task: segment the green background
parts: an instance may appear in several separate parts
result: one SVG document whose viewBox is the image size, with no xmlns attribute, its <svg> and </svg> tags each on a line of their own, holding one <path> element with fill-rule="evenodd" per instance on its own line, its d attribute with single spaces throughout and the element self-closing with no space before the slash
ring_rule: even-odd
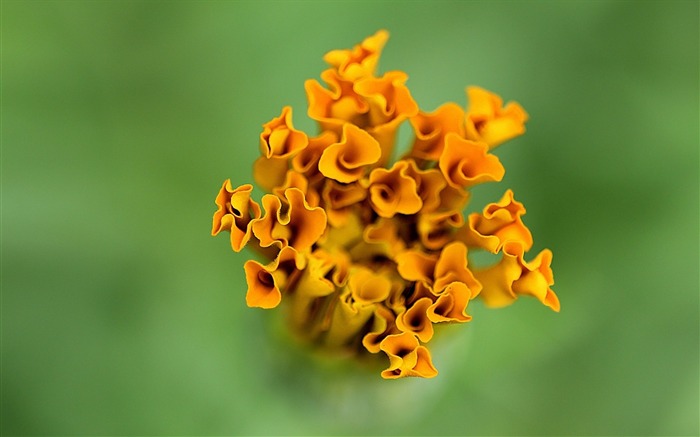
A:
<svg viewBox="0 0 700 437">
<path fill-rule="evenodd" d="M 2 434 L 480 434 L 699 434 L 698 211 L 698 2 L 253 2 L 3 1 L 2 6 Z M 464 87 L 474 83 L 521 103 L 531 116 L 526 135 L 496 150 L 508 172 L 502 183 L 477 188 L 473 210 L 497 199 L 510 186 L 529 209 L 525 220 L 535 236 L 535 249 L 552 248 L 560 315 L 525 297 L 506 309 L 492 311 L 474 302 L 472 323 L 446 330 L 431 349 L 440 375 L 432 380 L 387 381 L 353 366 L 316 360 L 279 334 L 276 312 L 246 308 L 242 265 L 250 253 L 232 253 L 226 237 L 209 237 L 215 195 L 225 177 L 237 185 L 251 181 L 261 126 L 288 104 L 295 108 L 295 125 L 316 132 L 307 117 L 303 80 L 319 77 L 327 50 L 350 47 L 382 27 L 392 32 L 379 69 L 407 71 L 412 94 L 423 109 L 432 110 L 447 100 L 465 104 Z"/>
</svg>

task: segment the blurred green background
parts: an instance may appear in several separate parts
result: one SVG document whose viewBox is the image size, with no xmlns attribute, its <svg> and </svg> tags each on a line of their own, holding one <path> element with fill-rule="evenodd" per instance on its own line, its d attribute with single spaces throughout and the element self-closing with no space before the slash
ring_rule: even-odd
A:
<svg viewBox="0 0 700 437">
<path fill-rule="evenodd" d="M 2 1 L 2 434 L 460 434 L 695 435 L 699 434 L 698 143 L 698 2 L 256 2 Z M 350 47 L 382 27 L 392 32 L 379 69 L 407 71 L 409 87 L 421 108 L 431 110 L 447 100 L 465 104 L 464 87 L 474 83 L 521 103 L 531 115 L 526 135 L 496 150 L 508 172 L 503 183 L 477 188 L 474 209 L 496 199 L 510 186 L 529 209 L 525 221 L 535 234 L 535 250 L 551 247 L 562 312 L 557 315 L 530 298 L 498 311 L 472 305 L 473 323 L 447 330 L 432 350 L 440 375 L 434 380 L 383 381 L 378 374 L 316 361 L 277 334 L 275 312 L 247 309 L 242 265 L 250 253 L 233 254 L 225 237 L 209 237 L 215 194 L 226 177 L 236 185 L 251 181 L 261 126 L 288 104 L 295 108 L 295 125 L 316 132 L 307 117 L 303 80 L 319 77 L 327 50 Z"/>
</svg>

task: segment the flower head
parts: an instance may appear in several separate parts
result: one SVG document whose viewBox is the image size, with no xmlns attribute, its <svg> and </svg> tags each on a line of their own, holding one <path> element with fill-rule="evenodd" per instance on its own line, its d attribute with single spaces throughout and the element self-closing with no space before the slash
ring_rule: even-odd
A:
<svg viewBox="0 0 700 437">
<path fill-rule="evenodd" d="M 331 67 L 320 74 L 326 86 L 313 79 L 305 84 L 309 104 L 308 115 L 318 123 L 320 132 L 314 137 L 293 127 L 291 107 L 283 107 L 281 115 L 264 124 L 260 139 L 261 155 L 253 166 L 256 182 L 269 191 L 258 203 L 251 198 L 252 186 L 246 183 L 234 189 L 227 179 L 217 195 L 212 234 L 229 231 L 232 250 L 239 251 L 248 244 L 268 260 L 263 263 L 253 260 L 244 263 L 248 306 L 268 309 L 286 305 L 290 329 L 306 341 L 322 348 L 364 355 L 385 355 L 389 365 L 380 375 L 388 379 L 412 376 L 429 378 L 438 375 L 427 346 L 435 334 L 434 324 L 470 323 L 469 302 L 481 298 L 489 308 L 509 305 L 522 296 L 531 296 L 557 312 L 561 305 L 553 290 L 552 253 L 546 249 L 529 261 L 524 258 L 533 245 L 533 237 L 521 218 L 526 210 L 508 189 L 501 200 L 466 218 L 462 215 L 474 185 L 502 180 L 505 170 L 492 148 L 524 132 L 527 115 L 517 103 L 503 104 L 499 96 L 477 87 L 468 87 L 469 107 L 446 103 L 433 112 L 421 111 L 406 86 L 407 74 L 393 70 L 377 77 L 376 68 L 389 33 L 380 31 L 349 50 L 333 50 L 323 58 Z M 409 120 L 415 134 L 407 154 L 391 163 L 398 127 Z M 478 250 L 500 255 L 500 260 L 490 266 L 474 267 L 469 256 Z"/>
</svg>

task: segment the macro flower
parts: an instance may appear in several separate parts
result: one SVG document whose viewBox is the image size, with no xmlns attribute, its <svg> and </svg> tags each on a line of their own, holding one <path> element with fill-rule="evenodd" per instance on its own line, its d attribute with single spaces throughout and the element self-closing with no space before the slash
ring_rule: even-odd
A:
<svg viewBox="0 0 700 437">
<path fill-rule="evenodd" d="M 499 201 L 486 205 L 481 212 L 463 216 L 474 186 L 503 180 L 505 169 L 492 149 L 524 133 L 528 115 L 515 101 L 505 104 L 495 93 L 476 87 L 467 87 L 468 107 L 448 102 L 431 112 L 421 110 L 406 85 L 408 76 L 402 71 L 375 72 L 389 33 L 381 30 L 349 50 L 332 50 L 323 57 L 329 67 L 320 74 L 323 84 L 311 78 L 305 82 L 309 117 L 318 123 L 319 133 L 309 134 L 293 127 L 292 108 L 285 105 L 280 114 L 264 124 L 259 139 L 260 156 L 253 164 L 254 179 L 267 192 L 257 203 L 252 197 L 253 186 L 245 183 L 236 188 L 226 179 L 217 194 L 211 235 L 229 231 L 231 248 L 237 252 L 248 246 L 263 260 L 249 260 L 243 265 L 247 287 L 245 299 L 248 306 L 266 309 L 284 307 L 289 330 L 308 344 L 344 355 L 384 357 L 386 368 L 381 373 L 382 378 L 431 377 L 438 375 L 428 345 L 436 334 L 435 325 L 472 322 L 469 303 L 477 298 L 493 309 L 509 305 L 522 296 L 533 297 L 557 313 L 561 306 L 553 289 L 552 252 L 546 248 L 534 257 L 527 256 L 535 241 L 522 219 L 526 211 L 509 188 Z M 414 134 L 401 158 L 394 159 L 398 128 L 408 121 Z M 473 265 L 472 254 L 482 251 L 498 257 L 493 265 Z"/>
</svg>

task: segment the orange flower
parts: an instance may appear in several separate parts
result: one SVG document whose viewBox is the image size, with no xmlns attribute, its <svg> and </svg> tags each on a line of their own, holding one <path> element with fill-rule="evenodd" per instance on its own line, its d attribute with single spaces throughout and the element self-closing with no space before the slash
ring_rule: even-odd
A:
<svg viewBox="0 0 700 437">
<path fill-rule="evenodd" d="M 446 103 L 431 113 L 420 110 L 406 86 L 407 74 L 395 70 L 378 76 L 375 70 L 389 33 L 381 30 L 350 50 L 333 50 L 323 58 L 331 67 L 320 74 L 325 86 L 314 80 L 307 80 L 308 115 L 319 123 L 320 131 L 315 137 L 293 128 L 291 107 L 284 107 L 280 116 L 263 125 L 260 141 L 261 155 L 252 166 L 256 182 L 269 193 L 262 196 L 261 206 L 251 198 L 252 186 L 247 184 L 235 188 L 226 180 L 217 195 L 211 235 L 228 230 L 232 249 L 239 252 L 248 243 L 265 261 L 248 260 L 244 266 L 247 288 L 246 305 L 266 309 L 283 307 L 291 331 L 308 344 L 346 356 L 383 357 L 389 365 L 380 375 L 387 379 L 437 376 L 428 345 L 435 335 L 434 324 L 470 322 L 469 302 L 480 297 L 489 308 L 509 305 L 522 295 L 530 295 L 557 312 L 561 306 L 553 290 L 552 253 L 545 249 L 531 261 L 525 261 L 525 254 L 533 245 L 532 235 L 521 219 L 526 210 L 509 189 L 501 199 L 465 219 L 463 212 L 475 184 L 500 181 L 506 170 L 490 149 L 523 132 L 527 114 L 514 102 L 503 107 L 500 97 L 478 88 L 468 88 L 470 104 L 466 112 L 454 103 Z M 405 157 L 391 162 L 397 130 L 407 119 L 416 134 Z M 502 255 L 496 264 L 475 269 L 468 257 L 479 250 Z"/>
</svg>

